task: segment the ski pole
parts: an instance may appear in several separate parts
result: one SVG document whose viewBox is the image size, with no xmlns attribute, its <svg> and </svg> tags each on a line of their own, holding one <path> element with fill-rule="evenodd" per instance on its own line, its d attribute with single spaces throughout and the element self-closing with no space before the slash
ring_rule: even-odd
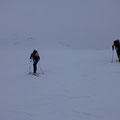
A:
<svg viewBox="0 0 120 120">
<path fill-rule="evenodd" d="M 113 64 L 114 54 L 114 50 L 112 50 L 112 62 Z"/>
<path fill-rule="evenodd" d="M 31 68 L 31 64 L 32 60 L 30 60 L 29 65 L 29 73 L 30 75 Z"/>
</svg>

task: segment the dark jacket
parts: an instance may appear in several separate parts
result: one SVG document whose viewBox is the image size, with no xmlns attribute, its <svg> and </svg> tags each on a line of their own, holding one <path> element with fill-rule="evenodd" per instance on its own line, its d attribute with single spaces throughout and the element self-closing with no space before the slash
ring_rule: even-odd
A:
<svg viewBox="0 0 120 120">
<path fill-rule="evenodd" d="M 115 40 L 112 46 L 113 51 L 115 46 L 116 51 L 118 49 L 120 49 L 120 44 L 119 40 Z"/>
<path fill-rule="evenodd" d="M 40 59 L 40 57 L 37 51 L 35 50 L 34 50 L 30 57 L 30 59 L 32 59 L 36 61 L 39 61 Z"/>
</svg>

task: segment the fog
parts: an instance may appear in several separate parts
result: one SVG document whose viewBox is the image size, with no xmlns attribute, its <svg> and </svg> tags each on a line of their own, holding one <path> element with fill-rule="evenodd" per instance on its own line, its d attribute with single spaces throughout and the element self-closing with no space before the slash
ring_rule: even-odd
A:
<svg viewBox="0 0 120 120">
<path fill-rule="evenodd" d="M 120 6 L 120 1 L 118 0 L 0 0 L 0 40 L 6 40 L 3 38 L 12 39 L 15 37 L 13 36 L 19 36 L 32 37 L 43 42 L 51 42 L 64 43 L 69 46 L 73 48 L 86 49 L 107 49 L 111 48 L 111 47 L 113 40 L 118 39 L 120 38 L 119 27 L 120 29 L 120 9 L 119 4 Z"/>
</svg>

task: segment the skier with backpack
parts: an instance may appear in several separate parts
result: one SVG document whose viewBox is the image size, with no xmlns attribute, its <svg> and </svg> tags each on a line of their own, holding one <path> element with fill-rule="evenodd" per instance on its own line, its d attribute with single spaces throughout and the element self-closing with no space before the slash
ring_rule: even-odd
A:
<svg viewBox="0 0 120 120">
<path fill-rule="evenodd" d="M 30 58 L 32 62 L 33 59 L 33 73 L 36 74 L 37 68 L 37 63 L 39 62 L 40 58 L 40 57 L 37 50 L 33 50 L 33 53 L 32 51 Z"/>
<path fill-rule="evenodd" d="M 120 63 L 120 41 L 118 40 L 116 40 L 113 42 L 112 48 L 113 52 L 115 47 L 117 55 L 117 56 Z"/>
</svg>

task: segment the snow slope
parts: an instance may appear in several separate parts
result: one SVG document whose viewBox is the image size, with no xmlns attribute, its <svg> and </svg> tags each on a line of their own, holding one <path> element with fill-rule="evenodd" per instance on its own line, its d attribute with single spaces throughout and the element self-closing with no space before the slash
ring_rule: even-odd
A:
<svg viewBox="0 0 120 120">
<path fill-rule="evenodd" d="M 120 67 L 118 62 L 111 63 L 111 50 L 96 51 L 94 50 L 85 50 L 73 49 L 63 46 L 59 46 L 59 44 L 56 44 L 56 48 L 43 45 L 43 47 L 40 43 L 35 45 L 31 42 L 26 41 L 22 42 L 17 41 L 15 45 L 13 41 L 1 41 L 0 48 L 0 57 L 1 55 L 0 63 L 0 69 L 1 67 L 0 76 L 0 120 L 120 120 L 120 93 L 119 95 L 120 87 L 119 88 L 120 82 L 119 76 L 120 74 Z M 45 74 L 39 77 L 28 75 L 29 63 L 29 58 L 30 54 L 35 47 L 38 50 L 41 57 L 40 64 Z M 40 72 L 39 65 L 38 67 L 38 72 Z M 38 46 L 41 45 L 41 47 Z"/>
</svg>

